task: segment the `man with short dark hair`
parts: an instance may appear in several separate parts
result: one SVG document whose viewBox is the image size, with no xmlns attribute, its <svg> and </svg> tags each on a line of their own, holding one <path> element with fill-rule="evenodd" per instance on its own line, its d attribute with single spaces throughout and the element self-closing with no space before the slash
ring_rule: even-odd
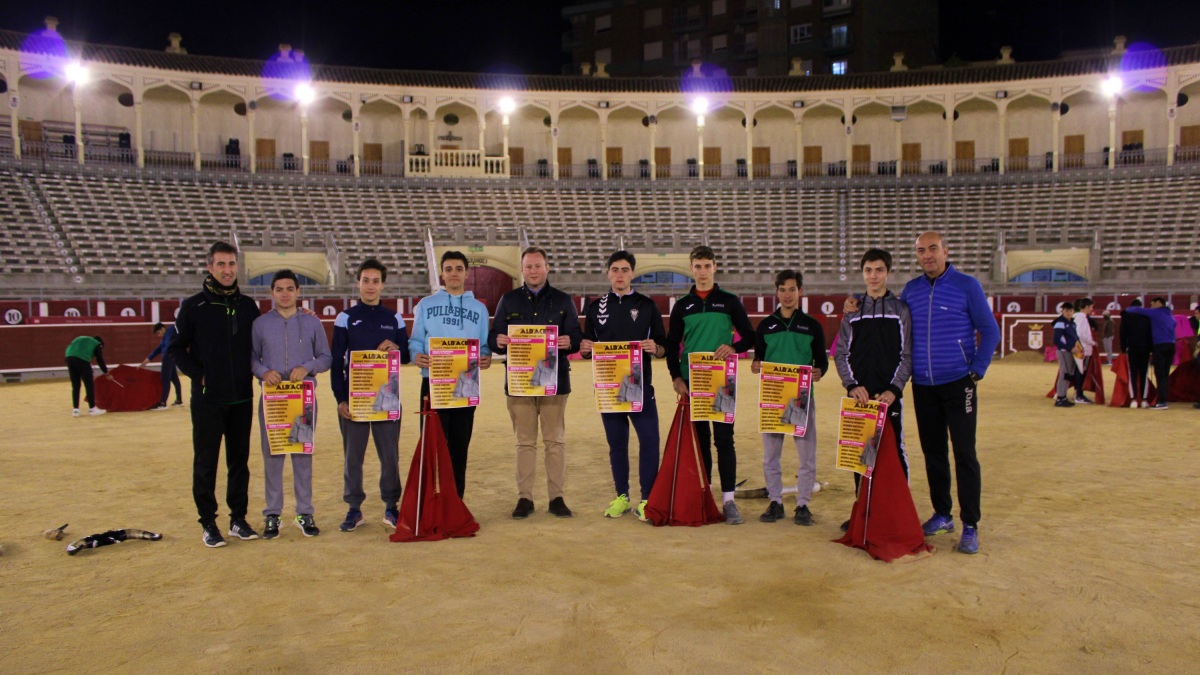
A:
<svg viewBox="0 0 1200 675">
<path fill-rule="evenodd" d="M 1075 382 L 1077 387 L 1077 392 L 1081 394 L 1076 376 L 1078 367 L 1075 360 L 1074 351 L 1079 348 L 1079 341 L 1075 319 L 1075 305 L 1068 301 L 1060 304 L 1061 315 L 1055 319 L 1052 325 L 1053 329 L 1053 340 L 1056 350 L 1059 368 L 1059 373 L 1055 388 L 1056 392 L 1055 407 L 1072 407 L 1076 404 L 1067 398 L 1068 383 Z"/>
<path fill-rule="evenodd" d="M 275 308 L 255 319 L 252 330 L 252 372 L 265 385 L 277 385 L 284 381 L 312 381 L 315 394 L 316 374 L 330 369 L 332 357 L 324 329 L 318 317 L 300 311 L 299 303 L 301 292 L 297 276 L 290 269 L 276 271 L 271 282 L 271 293 Z M 265 521 L 263 537 L 271 540 L 279 535 L 283 502 L 283 486 L 282 481 L 285 455 L 270 453 L 265 408 L 260 401 L 259 413 L 260 441 L 264 461 Z M 315 523 L 312 499 L 312 454 L 291 453 L 296 515 L 293 521 L 306 537 L 319 535 L 319 529 Z M 299 417 L 292 433 L 295 443 L 306 437 L 311 440 L 317 413 L 314 396 L 314 407 Z"/>
<path fill-rule="evenodd" d="M 1149 319 L 1153 344 L 1152 358 L 1155 376 L 1156 402 L 1152 409 L 1164 410 L 1168 408 L 1170 367 L 1173 363 L 1175 354 L 1175 337 L 1176 323 L 1171 309 L 1163 297 L 1156 297 L 1151 300 L 1151 308 L 1131 306 L 1127 311 L 1132 314 L 1144 316 Z"/>
<path fill-rule="evenodd" d="M 162 392 L 160 402 L 151 410 L 166 410 L 171 386 L 173 383 L 176 394 L 175 406 L 182 406 L 181 385 L 175 362 L 168 353 L 169 346 L 177 333 L 175 326 L 166 327 L 160 321 L 153 326 L 153 334 L 160 338 L 160 344 L 139 364 L 138 368 L 144 368 L 152 359 L 161 354 L 162 358 L 161 367 Z"/>
<path fill-rule="evenodd" d="M 811 386 L 819 382 L 828 368 L 828 356 L 823 328 L 818 321 L 801 310 L 800 303 L 803 292 L 803 276 L 798 272 L 790 269 L 779 272 L 774 279 L 779 307 L 760 322 L 756 331 L 756 341 L 752 372 L 760 374 L 763 362 L 811 367 Z M 807 526 L 813 525 L 813 516 L 808 506 L 816 479 L 816 459 L 817 433 L 814 414 L 815 402 L 798 410 L 793 399 L 789 404 L 803 421 L 788 423 L 808 425 L 804 435 L 791 437 L 799 458 L 796 503 L 793 520 L 794 525 Z M 782 476 L 781 459 L 785 437 L 783 433 L 762 433 L 764 453 L 764 476 L 770 502 L 766 511 L 760 515 L 760 521 L 772 523 L 785 518 L 782 500 Z"/>
<path fill-rule="evenodd" d="M 1142 301 L 1138 298 L 1134 298 L 1126 309 L 1121 312 L 1121 324 L 1119 330 L 1121 349 L 1126 353 L 1129 371 L 1129 384 L 1131 391 L 1130 408 L 1149 408 L 1148 394 L 1149 390 L 1149 364 L 1154 345 L 1150 319 L 1142 314 L 1131 312 L 1132 308 L 1142 308 Z"/>
<path fill-rule="evenodd" d="M 539 426 L 543 441 L 549 513 L 560 518 L 573 517 L 563 498 L 565 478 L 565 412 L 571 384 L 568 355 L 579 351 L 582 339 L 577 310 L 571 296 L 551 286 L 547 280 L 550 268 L 545 250 L 532 245 L 522 252 L 521 261 L 523 284 L 500 298 L 488 337 L 489 348 L 495 353 L 506 354 L 509 345 L 508 329 L 510 325 L 552 325 L 558 327 L 557 352 L 553 355 L 558 361 L 556 394 L 552 396 L 509 396 L 506 382 L 507 405 L 516 439 L 516 474 L 518 501 L 512 513 L 513 519 L 525 519 L 534 512 L 533 486 L 536 469 L 536 448 Z"/>
<path fill-rule="evenodd" d="M 334 324 L 332 351 L 331 387 L 338 405 L 339 422 L 343 439 L 344 461 L 344 501 L 350 507 L 339 529 L 344 532 L 354 531 L 363 520 L 361 507 L 366 497 L 363 484 L 363 466 L 368 438 L 373 439 L 381 467 L 379 483 L 380 496 L 385 505 L 383 521 L 387 526 L 395 528 L 399 517 L 398 507 L 402 488 L 399 465 L 400 419 L 369 422 L 353 421 L 349 405 L 349 377 L 350 353 L 356 351 L 400 351 L 402 364 L 410 361 L 406 325 L 402 315 L 387 308 L 381 302 L 388 269 L 376 258 L 368 258 L 359 265 L 357 272 L 359 303 L 338 314 Z M 398 389 L 389 381 L 387 394 L 400 395 Z"/>
<path fill-rule="evenodd" d="M 652 358 L 665 356 L 665 334 L 660 310 L 652 299 L 633 290 L 631 284 L 635 275 L 636 257 L 631 253 L 620 249 L 609 256 L 605 264 L 611 291 L 588 304 L 585 314 L 585 327 L 579 353 L 585 358 L 591 358 L 594 342 L 639 342 L 639 348 L 645 353 L 640 381 L 632 375 L 622 382 L 618 402 L 635 396 L 641 391 L 642 410 L 638 412 L 600 414 L 609 448 L 609 457 L 616 493 L 616 497 L 604 512 L 605 517 L 616 518 L 631 510 L 629 478 L 629 425 L 633 426 L 639 440 L 639 467 L 640 501 L 636 508 L 636 517 L 645 521 L 644 509 L 657 475 L 659 460 L 659 422 L 654 388 L 652 382 Z"/>
<path fill-rule="evenodd" d="M 429 376 L 429 338 L 455 338 L 476 339 L 479 343 L 479 361 L 473 365 L 476 369 L 488 369 L 491 363 L 491 354 L 488 344 L 488 311 L 485 305 L 474 297 L 473 293 L 465 288 L 469 265 L 466 255 L 459 251 L 451 250 L 442 254 L 440 261 L 440 272 L 443 288 L 419 301 L 414 311 L 414 326 L 408 345 L 414 363 L 421 368 L 422 382 L 420 392 L 422 400 L 430 395 Z M 459 498 L 464 496 L 468 453 L 473 431 L 476 405 L 436 410 L 445 435 Z M 474 371 L 475 379 L 460 377 L 459 382 L 473 388 L 478 396 L 478 373 L 470 363 L 465 375 Z M 459 389 L 464 397 L 470 394 Z"/>
<path fill-rule="evenodd" d="M 246 521 L 250 472 L 248 467 L 249 441 L 253 417 L 253 375 L 250 367 L 252 326 L 260 311 L 256 302 L 241 293 L 238 284 L 238 250 L 230 244 L 217 242 L 210 247 L 207 257 L 207 272 L 202 291 L 183 301 L 175 324 L 178 334 L 168 347 L 168 354 L 191 380 L 191 414 L 193 429 L 193 494 L 203 531 L 203 543 L 209 547 L 225 546 L 225 541 L 216 525 L 218 505 L 215 496 L 217 465 L 223 439 L 226 453 L 227 483 L 226 502 L 230 510 L 229 535 L 244 540 L 258 539 L 258 535 Z"/>
<path fill-rule="evenodd" d="M 80 336 L 71 341 L 65 352 L 65 359 L 72 387 L 72 414 L 77 418 L 80 414 L 78 405 L 81 383 L 85 393 L 85 400 L 89 407 L 89 414 L 94 416 L 104 415 L 107 411 L 96 406 L 94 392 L 94 382 L 91 361 L 95 359 L 104 376 L 111 378 L 103 357 L 104 340 L 99 336 Z"/>
<path fill-rule="evenodd" d="M 690 268 L 695 282 L 687 294 L 678 299 L 671 310 L 667 338 L 667 361 L 675 392 L 681 397 L 689 396 L 689 380 L 688 357 L 690 353 L 713 352 L 719 360 L 752 349 L 755 344 L 755 332 L 739 297 L 720 288 L 714 281 L 717 268 L 714 250 L 701 244 L 689 253 Z M 737 462 L 734 438 L 734 424 L 699 421 L 693 423 L 701 453 L 705 463 L 706 475 L 711 482 L 712 446 L 715 438 L 724 512 L 727 524 L 736 525 L 744 521 L 734 501 L 737 479 Z"/>
<path fill-rule="evenodd" d="M 1076 370 L 1075 374 L 1076 394 L 1074 402 L 1078 404 L 1090 404 L 1094 402 L 1086 396 L 1084 390 L 1087 375 L 1096 345 L 1089 317 L 1094 309 L 1094 302 L 1089 298 L 1084 297 L 1074 301 L 1074 310 L 1073 319 L 1076 329 L 1076 333 L 1082 352 L 1082 356 L 1076 359 Z"/>
</svg>

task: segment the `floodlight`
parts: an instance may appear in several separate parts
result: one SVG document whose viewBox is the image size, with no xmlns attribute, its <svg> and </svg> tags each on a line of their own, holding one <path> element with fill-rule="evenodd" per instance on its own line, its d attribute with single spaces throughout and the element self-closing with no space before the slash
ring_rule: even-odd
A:
<svg viewBox="0 0 1200 675">
<path fill-rule="evenodd" d="M 510 114 L 515 110 L 516 106 L 515 101 L 510 97 L 505 96 L 499 100 L 499 108 L 502 113 L 506 115 Z"/>
<path fill-rule="evenodd" d="M 1124 84 L 1121 78 L 1116 75 L 1112 75 L 1103 82 L 1101 87 L 1103 92 L 1106 96 L 1112 97 L 1118 94 L 1122 91 Z"/>
<path fill-rule="evenodd" d="M 64 74 L 68 80 L 77 85 L 83 84 L 87 82 L 89 74 L 88 69 L 78 61 L 67 63 L 64 70 Z"/>
<path fill-rule="evenodd" d="M 692 104 L 692 109 L 695 114 L 702 116 L 709 110 L 709 101 L 703 97 L 697 97 Z"/>
<path fill-rule="evenodd" d="M 312 103 L 316 97 L 316 93 L 308 83 L 300 83 L 295 87 L 294 92 L 295 99 L 302 105 L 306 106 Z"/>
</svg>

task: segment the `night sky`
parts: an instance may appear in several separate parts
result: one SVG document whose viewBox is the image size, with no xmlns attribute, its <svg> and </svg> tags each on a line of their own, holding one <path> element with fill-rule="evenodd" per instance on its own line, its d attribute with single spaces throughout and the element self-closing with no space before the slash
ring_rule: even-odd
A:
<svg viewBox="0 0 1200 675">
<path fill-rule="evenodd" d="M 561 49 L 561 33 L 569 27 L 559 13 L 568 0 L 478 1 L 444 0 L 378 0 L 363 2 L 279 2 L 251 0 L 221 11 L 219 3 L 115 2 L 104 0 L 9 0 L 0 7 L 0 28 L 25 32 L 41 29 L 43 16 L 54 15 L 60 19 L 60 32 L 70 39 L 159 50 L 166 46 L 168 32 L 180 32 L 190 53 L 258 59 L 270 58 L 282 41 L 304 50 L 310 62 L 352 66 L 476 72 L 561 73 L 569 58 Z M 941 59 L 987 60 L 997 58 L 1000 45 L 1011 44 L 1017 61 L 1054 59 L 1063 51 L 1111 46 L 1114 34 L 1162 47 L 1200 42 L 1200 0 L 941 0 Z"/>
</svg>

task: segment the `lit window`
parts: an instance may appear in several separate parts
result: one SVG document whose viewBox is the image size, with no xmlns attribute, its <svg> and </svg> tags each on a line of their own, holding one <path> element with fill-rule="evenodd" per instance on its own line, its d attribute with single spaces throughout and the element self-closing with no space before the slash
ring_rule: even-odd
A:
<svg viewBox="0 0 1200 675">
<path fill-rule="evenodd" d="M 712 5 L 712 15 L 715 16 L 724 15 L 726 12 L 726 0 L 713 0 Z"/>
<path fill-rule="evenodd" d="M 844 61 L 833 61 L 831 69 L 832 74 L 837 75 L 846 75 L 848 68 L 848 62 L 843 60 Z"/>
<path fill-rule="evenodd" d="M 727 50 L 727 44 L 728 36 L 725 34 L 717 34 L 712 37 L 712 51 L 715 52 Z"/>
<path fill-rule="evenodd" d="M 647 28 L 659 27 L 662 23 L 662 8 L 645 9 L 643 26 Z"/>
<path fill-rule="evenodd" d="M 806 23 L 791 26 L 790 31 L 790 44 L 797 44 L 812 38 L 812 23 Z"/>
<path fill-rule="evenodd" d="M 595 18 L 594 24 L 596 33 L 605 32 L 611 30 L 611 15 L 600 15 Z"/>
<path fill-rule="evenodd" d="M 658 41 L 644 44 L 644 60 L 649 61 L 658 60 L 663 58 L 663 45 L 662 41 Z"/>
</svg>

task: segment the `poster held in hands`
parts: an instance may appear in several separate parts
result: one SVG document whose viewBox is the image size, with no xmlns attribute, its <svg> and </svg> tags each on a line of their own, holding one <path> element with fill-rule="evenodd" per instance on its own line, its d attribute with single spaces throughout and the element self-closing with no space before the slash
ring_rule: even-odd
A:
<svg viewBox="0 0 1200 675">
<path fill-rule="evenodd" d="M 262 405 L 270 454 L 312 454 L 314 449 L 315 427 L 315 407 L 313 381 L 303 380 L 298 382 L 284 381 L 276 385 L 262 384 Z"/>
<path fill-rule="evenodd" d="M 595 397 L 598 413 L 618 413 L 641 412 L 643 405 L 643 370 L 642 365 L 643 353 L 637 340 L 629 342 L 594 342 L 592 350 L 592 361 Z"/>
<path fill-rule="evenodd" d="M 349 405 L 352 422 L 372 422 L 398 420 L 401 412 L 399 375 L 401 362 L 401 351 L 360 350 L 350 352 L 349 377 Z"/>
<path fill-rule="evenodd" d="M 884 424 L 887 418 L 887 405 L 878 401 L 859 403 L 853 398 L 842 397 L 839 415 L 839 427 L 836 468 L 855 472 L 870 477 L 873 471 Z"/>
<path fill-rule="evenodd" d="M 479 339 L 430 337 L 429 342 L 429 377 L 431 408 L 436 409 L 446 409 L 478 406 L 480 401 Z"/>
<path fill-rule="evenodd" d="M 803 437 L 807 430 L 811 400 L 812 366 L 806 366 L 763 362 L 761 366 L 759 396 L 759 433 L 780 433 Z"/>
<path fill-rule="evenodd" d="M 506 373 L 509 396 L 554 396 L 557 392 L 559 360 L 557 326 L 525 325 L 509 325 L 508 330 L 509 341 L 507 350 Z"/>
<path fill-rule="evenodd" d="M 689 395 L 692 421 L 708 421 L 733 424 L 736 412 L 737 355 L 732 355 L 725 359 L 717 358 L 713 352 L 695 352 L 688 355 L 689 380 Z"/>
</svg>

